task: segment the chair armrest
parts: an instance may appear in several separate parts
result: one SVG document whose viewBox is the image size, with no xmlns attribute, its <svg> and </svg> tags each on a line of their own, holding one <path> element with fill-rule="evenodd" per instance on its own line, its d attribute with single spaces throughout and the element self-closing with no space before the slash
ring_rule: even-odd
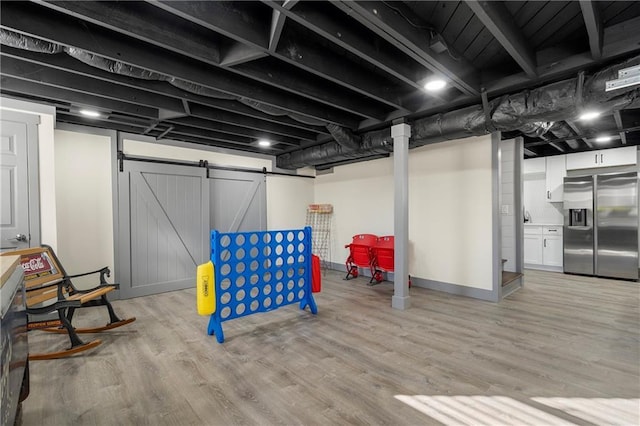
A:
<svg viewBox="0 0 640 426">
<path fill-rule="evenodd" d="M 74 278 L 100 273 L 100 283 L 103 284 L 108 284 L 105 278 L 106 275 L 106 277 L 110 277 L 110 271 L 109 267 L 104 267 L 100 269 L 95 271 L 83 273 L 81 274 L 69 275 L 65 277 L 69 279 Z"/>
</svg>

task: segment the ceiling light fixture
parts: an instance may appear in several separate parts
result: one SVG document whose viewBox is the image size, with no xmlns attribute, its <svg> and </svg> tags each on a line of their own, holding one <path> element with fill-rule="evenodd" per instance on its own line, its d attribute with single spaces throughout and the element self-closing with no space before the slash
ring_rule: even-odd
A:
<svg viewBox="0 0 640 426">
<path fill-rule="evenodd" d="M 612 140 L 612 137 L 610 136 L 600 136 L 595 139 L 595 142 L 600 143 L 604 143 L 608 142 Z"/>
<path fill-rule="evenodd" d="M 594 111 L 589 111 L 582 113 L 579 118 L 581 120 L 592 120 L 600 116 L 600 112 Z"/>
<path fill-rule="evenodd" d="M 446 81 L 445 81 L 441 79 L 433 79 L 435 80 L 428 81 L 424 86 L 425 89 L 429 91 L 438 91 L 443 89 L 446 85 Z"/>
<path fill-rule="evenodd" d="M 258 143 L 259 146 L 266 147 L 271 146 L 271 142 L 263 139 L 264 140 L 259 140 Z"/>
<path fill-rule="evenodd" d="M 100 117 L 100 113 L 96 111 L 92 110 L 82 109 L 78 112 L 86 116 L 95 118 Z"/>
</svg>

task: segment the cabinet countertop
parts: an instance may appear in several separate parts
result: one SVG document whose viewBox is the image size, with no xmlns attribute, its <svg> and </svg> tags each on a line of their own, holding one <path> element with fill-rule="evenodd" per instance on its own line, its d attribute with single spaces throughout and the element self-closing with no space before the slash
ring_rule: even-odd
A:
<svg viewBox="0 0 640 426">
<path fill-rule="evenodd" d="M 543 223 L 532 223 L 528 222 L 523 224 L 526 226 L 552 226 L 561 227 L 564 225 L 562 224 Z"/>
</svg>

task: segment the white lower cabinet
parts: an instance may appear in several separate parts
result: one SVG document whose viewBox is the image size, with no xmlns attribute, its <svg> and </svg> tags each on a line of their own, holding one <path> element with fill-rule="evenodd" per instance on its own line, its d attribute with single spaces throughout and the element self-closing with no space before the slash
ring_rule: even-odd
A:
<svg viewBox="0 0 640 426">
<path fill-rule="evenodd" d="M 563 264 L 563 247 L 562 226 L 540 225 L 525 225 L 524 230 L 524 262 L 527 267 L 534 268 L 557 270 L 562 270 Z"/>
<path fill-rule="evenodd" d="M 563 267 L 563 245 L 562 236 L 552 235 L 543 235 L 542 262 L 544 265 L 551 266 L 556 266 Z"/>
<path fill-rule="evenodd" d="M 543 247 L 541 235 L 530 235 L 524 234 L 524 262 L 527 264 L 542 264 Z"/>
</svg>

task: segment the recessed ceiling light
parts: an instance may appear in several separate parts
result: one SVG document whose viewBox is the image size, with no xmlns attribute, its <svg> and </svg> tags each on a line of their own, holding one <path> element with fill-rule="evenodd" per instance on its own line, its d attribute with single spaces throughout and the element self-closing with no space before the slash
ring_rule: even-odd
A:
<svg viewBox="0 0 640 426">
<path fill-rule="evenodd" d="M 581 120 L 592 120 L 600 116 L 600 112 L 594 111 L 589 111 L 582 113 L 579 118 Z"/>
<path fill-rule="evenodd" d="M 608 142 L 612 140 L 612 137 L 610 136 L 600 136 L 595 139 L 595 142 L 599 143 L 603 143 Z"/>
<path fill-rule="evenodd" d="M 428 81 L 424 86 L 425 89 L 429 91 L 438 91 L 443 89 L 446 85 L 446 81 L 441 79 L 433 79 L 435 80 Z"/>
<path fill-rule="evenodd" d="M 96 111 L 92 110 L 83 109 L 79 111 L 82 114 L 89 117 L 100 117 L 100 113 Z"/>
<path fill-rule="evenodd" d="M 259 140 L 258 143 L 259 147 L 260 146 L 266 147 L 271 146 L 271 142 L 267 140 Z"/>
</svg>

